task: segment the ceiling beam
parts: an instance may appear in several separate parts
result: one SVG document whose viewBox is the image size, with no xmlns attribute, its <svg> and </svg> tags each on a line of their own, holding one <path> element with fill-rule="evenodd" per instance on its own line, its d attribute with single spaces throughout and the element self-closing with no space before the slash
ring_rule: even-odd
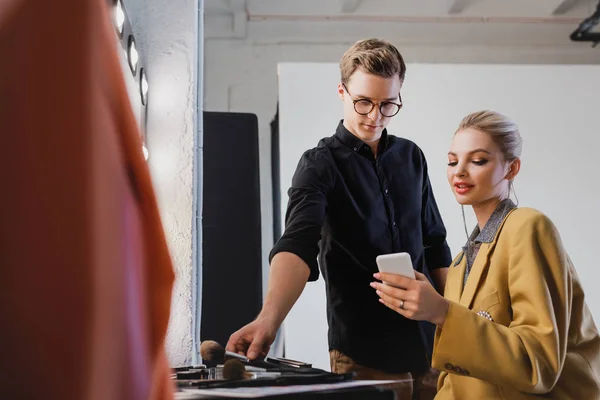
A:
<svg viewBox="0 0 600 400">
<path fill-rule="evenodd" d="M 344 13 L 351 13 L 355 12 L 360 5 L 362 1 L 363 0 L 341 0 L 341 12 Z"/>
</svg>

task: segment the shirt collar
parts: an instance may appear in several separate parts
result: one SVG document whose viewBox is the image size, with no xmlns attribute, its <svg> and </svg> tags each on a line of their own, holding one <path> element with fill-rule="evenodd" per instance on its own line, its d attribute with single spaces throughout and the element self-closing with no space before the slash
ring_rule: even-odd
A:
<svg viewBox="0 0 600 400">
<path fill-rule="evenodd" d="M 352 150 L 359 153 L 362 151 L 363 147 L 369 148 L 370 147 L 359 138 L 346 129 L 341 119 L 336 130 L 336 135 L 340 141 Z M 384 129 L 381 136 L 378 146 L 378 154 L 380 154 L 387 148 L 388 144 L 388 138 L 387 129 Z"/>
<path fill-rule="evenodd" d="M 469 238 L 470 241 L 478 243 L 490 243 L 493 241 L 502 222 L 509 212 L 517 206 L 511 201 L 513 200 L 507 198 L 499 203 L 495 210 L 490 217 L 481 231 L 477 225 Z"/>
<path fill-rule="evenodd" d="M 500 203 L 490 217 L 483 229 L 481 231 L 478 226 L 475 227 L 470 236 L 466 245 L 462 247 L 462 251 L 453 266 L 458 266 L 469 248 L 469 243 L 475 244 L 476 243 L 491 243 L 496 235 L 501 224 L 510 211 L 517 207 L 510 199 L 505 199 Z"/>
</svg>

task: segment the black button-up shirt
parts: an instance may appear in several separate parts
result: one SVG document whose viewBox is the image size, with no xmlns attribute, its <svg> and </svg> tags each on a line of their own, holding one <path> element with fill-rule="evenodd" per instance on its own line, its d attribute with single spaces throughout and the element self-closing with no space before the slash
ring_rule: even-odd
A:
<svg viewBox="0 0 600 400">
<path fill-rule="evenodd" d="M 438 210 L 428 176 L 425 158 L 418 146 L 411 141 L 389 135 L 384 129 L 379 145 L 377 158 L 373 156 L 370 147 L 348 131 L 341 121 L 335 134 L 320 141 L 317 147 L 305 152 L 299 162 L 290 187 L 285 231 L 272 250 L 269 258 L 282 251 L 294 253 L 304 260 L 311 270 L 309 280 L 316 280 L 319 275 L 319 264 L 326 283 L 329 346 L 347 355 L 359 364 L 389 372 L 420 372 L 428 369 L 435 326 L 429 323 L 409 320 L 379 303 L 375 292 L 369 285 L 378 269 L 375 260 L 378 255 L 397 252 L 408 252 L 411 256 L 414 268 L 430 278 L 429 270 L 448 266 L 451 261 L 450 251 L 446 241 L 446 231 Z"/>
</svg>

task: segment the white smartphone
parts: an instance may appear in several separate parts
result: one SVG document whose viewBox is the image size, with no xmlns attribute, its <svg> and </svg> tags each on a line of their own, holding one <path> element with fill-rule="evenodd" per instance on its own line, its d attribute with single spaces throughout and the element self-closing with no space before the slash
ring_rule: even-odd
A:
<svg viewBox="0 0 600 400">
<path fill-rule="evenodd" d="M 416 279 L 410 255 L 404 251 L 399 253 L 396 253 L 380 255 L 376 257 L 376 262 L 380 272 L 391 273 L 407 277 L 412 279 Z"/>
</svg>

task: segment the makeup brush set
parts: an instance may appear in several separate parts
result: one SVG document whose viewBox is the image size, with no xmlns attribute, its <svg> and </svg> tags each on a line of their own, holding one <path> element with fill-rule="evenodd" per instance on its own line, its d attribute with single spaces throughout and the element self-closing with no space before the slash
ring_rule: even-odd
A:
<svg viewBox="0 0 600 400">
<path fill-rule="evenodd" d="M 328 383 L 347 381 L 353 379 L 353 374 L 335 374 L 321 369 L 313 368 L 311 364 L 284 358 L 274 358 L 268 357 L 258 360 L 250 360 L 245 356 L 227 351 L 218 343 L 213 341 L 203 341 L 200 350 L 204 365 L 174 368 L 172 378 L 176 380 L 178 387 L 216 388 L 224 388 L 256 386 L 271 386 Z"/>
</svg>

